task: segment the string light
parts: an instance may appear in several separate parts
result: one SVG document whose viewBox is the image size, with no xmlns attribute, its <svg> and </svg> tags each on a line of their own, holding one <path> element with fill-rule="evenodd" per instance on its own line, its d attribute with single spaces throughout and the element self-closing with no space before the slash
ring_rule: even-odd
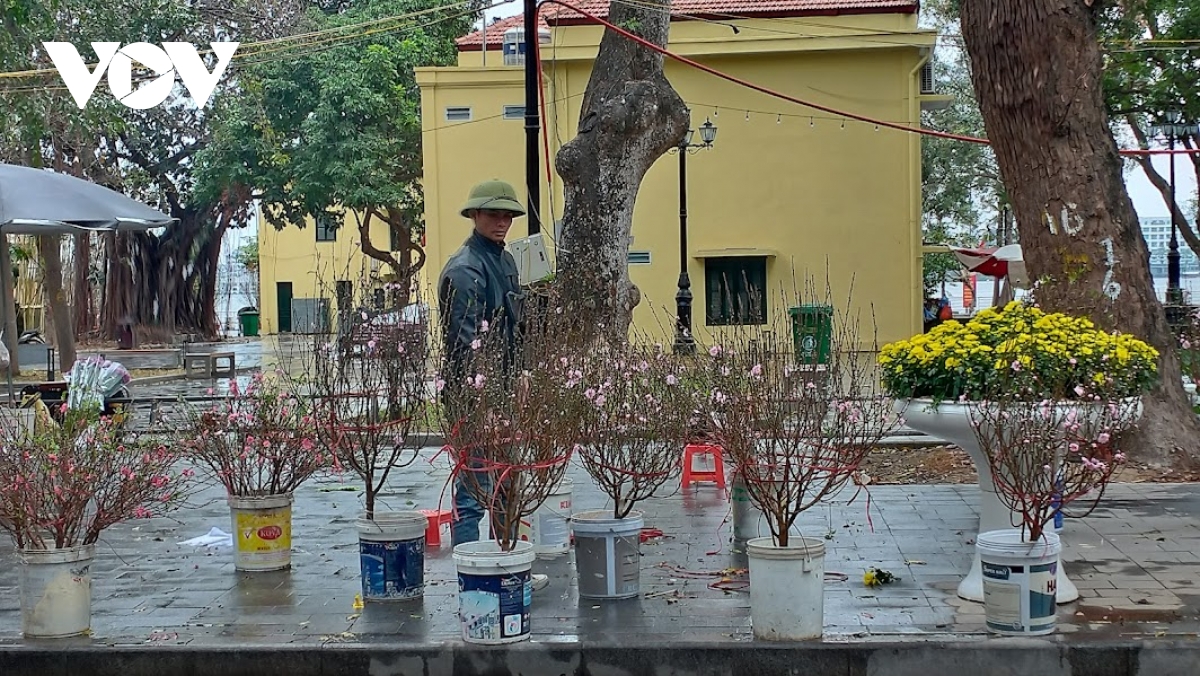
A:
<svg viewBox="0 0 1200 676">
<path fill-rule="evenodd" d="M 810 128 L 815 128 L 815 124 L 814 119 L 811 115 L 810 117 Z"/>
<path fill-rule="evenodd" d="M 841 129 L 845 130 L 845 120 L 844 117 L 841 121 Z"/>
<path fill-rule="evenodd" d="M 750 114 L 748 110 L 747 110 L 745 114 L 745 121 L 747 121 L 747 123 L 750 119 Z"/>
<path fill-rule="evenodd" d="M 777 124 L 781 124 L 782 120 L 782 118 L 781 114 L 777 114 Z"/>
</svg>

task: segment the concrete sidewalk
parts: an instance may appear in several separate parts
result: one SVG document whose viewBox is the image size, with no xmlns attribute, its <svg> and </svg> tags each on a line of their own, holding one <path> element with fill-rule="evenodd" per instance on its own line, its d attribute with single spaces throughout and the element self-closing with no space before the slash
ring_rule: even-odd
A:
<svg viewBox="0 0 1200 676">
<path fill-rule="evenodd" d="M 681 491 L 671 484 L 644 505 L 646 524 L 665 534 L 642 545 L 642 598 L 608 603 L 579 599 L 571 555 L 535 563 L 533 570 L 551 575 L 551 587 L 534 595 L 532 642 L 501 648 L 470 647 L 459 640 L 455 573 L 448 544 L 427 553 L 425 599 L 416 602 L 354 606 L 360 578 L 354 522 L 362 493 L 339 490 L 356 483 L 315 479 L 296 493 L 291 572 L 236 574 L 229 549 L 212 551 L 175 544 L 218 527 L 229 532 L 229 515 L 220 490 L 208 489 L 175 518 L 130 522 L 112 529 L 98 546 L 93 569 L 93 637 L 61 641 L 26 641 L 21 638 L 16 556 L 8 539 L 0 543 L 0 674 L 352 674 L 913 674 L 1132 675 L 1195 674 L 1199 664 L 1200 497 L 1194 485 L 1126 484 L 1113 486 L 1099 511 L 1086 520 L 1067 520 L 1063 561 L 1084 597 L 1059 609 L 1060 633 L 1040 640 L 989 637 L 984 628 L 982 606 L 958 599 L 953 591 L 970 563 L 977 517 L 976 486 L 877 486 L 856 500 L 818 507 L 804 517 L 804 533 L 829 537 L 826 569 L 848 577 L 826 584 L 824 641 L 789 645 L 765 644 L 751 638 L 748 593 L 710 588 L 725 568 L 746 568 L 745 556 L 731 549 L 728 500 L 713 487 Z M 447 478 L 447 460 L 428 448 L 412 466 L 396 472 L 385 501 L 392 510 L 436 507 Z M 573 467 L 575 510 L 603 508 L 606 501 L 581 468 Z M 875 566 L 900 576 L 897 583 L 873 590 L 862 586 L 862 573 Z"/>
</svg>

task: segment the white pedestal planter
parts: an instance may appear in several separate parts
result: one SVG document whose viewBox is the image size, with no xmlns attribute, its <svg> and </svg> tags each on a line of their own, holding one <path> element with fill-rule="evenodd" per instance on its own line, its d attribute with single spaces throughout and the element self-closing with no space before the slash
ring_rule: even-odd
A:
<svg viewBox="0 0 1200 676">
<path fill-rule="evenodd" d="M 60 638 L 86 634 L 90 628 L 91 604 L 91 578 L 90 567 L 94 554 L 94 544 L 71 548 L 50 550 L 24 550 L 19 552 L 22 620 L 23 634 L 29 638 Z"/>
<path fill-rule="evenodd" d="M 792 641 L 820 639 L 823 634 L 824 567 L 825 545 L 821 539 L 791 536 L 787 548 L 774 545 L 773 537 L 753 538 L 746 543 L 749 562 L 752 633 L 756 639 L 778 641 Z"/>
<path fill-rule="evenodd" d="M 968 453 L 977 471 L 980 494 L 980 520 L 979 533 L 1008 530 L 1019 532 L 1020 516 L 1011 512 L 1000 500 L 996 493 L 988 461 L 979 445 L 970 421 L 971 404 L 942 401 L 935 406 L 930 399 L 896 400 L 894 409 L 903 416 L 908 427 L 955 444 Z M 962 598 L 982 603 L 984 599 L 984 584 L 980 557 L 976 551 L 970 572 L 958 587 L 957 594 Z M 1059 565 L 1057 571 L 1057 603 L 1068 603 L 1078 599 L 1079 591 Z"/>
</svg>

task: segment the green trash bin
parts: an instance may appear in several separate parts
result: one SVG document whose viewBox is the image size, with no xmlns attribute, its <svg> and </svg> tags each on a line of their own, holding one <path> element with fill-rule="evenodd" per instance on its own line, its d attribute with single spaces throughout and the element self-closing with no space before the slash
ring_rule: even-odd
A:
<svg viewBox="0 0 1200 676">
<path fill-rule="evenodd" d="M 794 346 L 797 360 L 800 364 L 828 364 L 831 352 L 833 311 L 833 306 L 807 304 L 789 308 L 789 314 L 792 320 Z"/>
<path fill-rule="evenodd" d="M 255 337 L 259 336 L 260 317 L 259 313 L 256 309 L 248 308 L 244 308 L 238 312 L 239 319 L 241 324 L 242 335 L 248 337 Z"/>
</svg>

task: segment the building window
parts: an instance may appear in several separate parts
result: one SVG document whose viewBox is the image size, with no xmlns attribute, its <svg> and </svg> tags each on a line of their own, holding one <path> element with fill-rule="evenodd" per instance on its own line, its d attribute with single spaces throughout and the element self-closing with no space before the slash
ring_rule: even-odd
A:
<svg viewBox="0 0 1200 676">
<path fill-rule="evenodd" d="M 767 309 L 766 288 L 766 256 L 748 257 L 721 257 L 705 259 L 706 324 L 711 326 L 728 325 L 759 325 L 766 324 Z"/>
<path fill-rule="evenodd" d="M 316 242 L 331 242 L 336 241 L 336 236 L 338 224 L 334 215 L 322 212 L 315 219 Z"/>
<path fill-rule="evenodd" d="M 627 260 L 629 265 L 647 265 L 651 263 L 651 251 L 629 251 Z"/>
<path fill-rule="evenodd" d="M 470 121 L 472 118 L 472 109 L 469 107 L 447 107 L 445 111 L 446 121 L 457 122 Z"/>
<path fill-rule="evenodd" d="M 505 105 L 503 108 L 503 118 L 506 120 L 520 120 L 524 119 L 525 113 L 525 106 L 521 105 Z"/>
</svg>

